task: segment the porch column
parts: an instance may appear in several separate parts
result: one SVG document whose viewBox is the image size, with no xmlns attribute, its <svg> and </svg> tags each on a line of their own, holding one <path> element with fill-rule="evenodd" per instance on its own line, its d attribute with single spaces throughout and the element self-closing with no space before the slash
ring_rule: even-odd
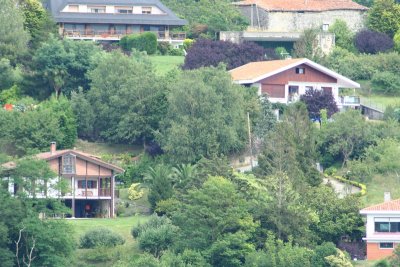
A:
<svg viewBox="0 0 400 267">
<path fill-rule="evenodd" d="M 72 179 L 72 192 L 73 196 L 72 201 L 72 218 L 75 218 L 75 181 L 74 177 L 70 178 Z"/>
<path fill-rule="evenodd" d="M 115 179 L 114 172 L 112 172 L 110 187 L 111 193 L 111 213 L 110 211 L 111 218 L 114 218 L 115 200 L 115 188 L 114 190 Z"/>
</svg>

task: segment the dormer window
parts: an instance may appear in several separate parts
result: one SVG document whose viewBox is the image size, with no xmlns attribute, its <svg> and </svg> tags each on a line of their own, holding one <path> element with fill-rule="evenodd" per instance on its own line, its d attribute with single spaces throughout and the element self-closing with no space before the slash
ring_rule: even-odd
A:
<svg viewBox="0 0 400 267">
<path fill-rule="evenodd" d="M 68 10 L 70 12 L 79 12 L 79 6 L 77 5 L 69 5 Z"/>
<path fill-rule="evenodd" d="M 67 154 L 62 157 L 62 173 L 65 174 L 75 174 L 76 168 L 76 156 L 71 154 Z"/>
<path fill-rule="evenodd" d="M 142 14 L 151 14 L 152 12 L 152 7 L 142 7 Z"/>
<path fill-rule="evenodd" d="M 115 13 L 122 14 L 132 14 L 133 9 L 131 8 L 133 7 L 115 7 Z"/>
<path fill-rule="evenodd" d="M 91 13 L 105 13 L 106 9 L 106 7 L 104 6 L 88 6 L 88 12 Z"/>
</svg>

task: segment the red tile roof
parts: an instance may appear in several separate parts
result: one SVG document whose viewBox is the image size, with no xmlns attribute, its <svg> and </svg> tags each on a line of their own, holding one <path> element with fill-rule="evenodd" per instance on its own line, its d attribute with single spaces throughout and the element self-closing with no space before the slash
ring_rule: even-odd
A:
<svg viewBox="0 0 400 267">
<path fill-rule="evenodd" d="M 372 205 L 374 206 L 367 207 L 361 210 L 361 212 L 368 211 L 400 211 L 400 199 L 395 199 L 397 200 L 388 201 L 380 204 Z"/>
<path fill-rule="evenodd" d="M 268 11 L 307 11 L 316 12 L 334 10 L 367 10 L 368 8 L 350 0 L 246 0 L 235 3 L 237 5 L 256 5 Z"/>
<path fill-rule="evenodd" d="M 120 173 L 124 171 L 123 169 L 117 166 L 103 161 L 98 157 L 94 155 L 75 150 L 69 149 L 65 150 L 57 150 L 52 153 L 50 152 L 45 152 L 37 154 L 34 156 L 38 159 L 45 160 L 47 161 L 56 158 L 60 157 L 66 154 L 71 153 L 78 156 L 78 157 L 82 158 L 99 165 L 113 170 Z M 1 167 L 2 167 L 6 169 L 12 169 L 16 167 L 16 163 L 13 161 L 2 164 Z"/>
<path fill-rule="evenodd" d="M 275 60 L 269 61 L 251 62 L 231 70 L 230 72 L 233 80 L 235 81 L 240 80 L 250 80 L 258 78 L 264 74 L 274 72 L 291 65 L 297 63 L 304 61 L 304 58 L 298 58 L 296 59 Z"/>
</svg>

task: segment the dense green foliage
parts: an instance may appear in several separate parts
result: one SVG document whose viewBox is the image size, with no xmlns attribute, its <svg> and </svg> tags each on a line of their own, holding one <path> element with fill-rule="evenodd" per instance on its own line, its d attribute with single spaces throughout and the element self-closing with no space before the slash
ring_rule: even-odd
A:
<svg viewBox="0 0 400 267">
<path fill-rule="evenodd" d="M 165 89 L 164 84 L 160 79 L 156 77 L 149 61 L 143 54 L 135 53 L 129 57 L 117 51 L 106 54 L 97 61 L 98 66 L 88 73 L 88 77 L 92 80 L 91 85 L 91 89 L 87 94 L 79 93 L 73 96 L 72 101 L 75 113 L 78 114 L 78 125 L 84 126 L 79 130 L 82 130 L 83 135 L 95 139 L 102 139 L 111 142 L 115 142 L 134 143 L 138 141 L 146 142 L 153 139 L 154 133 L 166 111 Z M 110 65 L 115 66 L 110 69 Z"/>
<path fill-rule="evenodd" d="M 49 34 L 52 33 L 56 34 L 56 25 L 50 16 L 48 12 L 42 5 L 41 1 L 37 0 L 25 0 L 21 1 L 24 18 L 24 27 L 26 31 L 30 34 L 31 38 L 29 43 L 30 47 L 34 49 L 38 48 L 41 43 L 46 41 L 49 37 Z"/>
<path fill-rule="evenodd" d="M 1 0 L 0 5 L 0 58 L 7 58 L 14 61 L 19 57 L 23 55 L 27 50 L 27 43 L 29 39 L 29 34 L 25 31 L 24 26 L 24 19 L 22 11 L 17 7 L 17 0 Z"/>
<path fill-rule="evenodd" d="M 215 1 L 211 0 L 204 0 L 200 1 L 192 0 L 162 0 L 163 3 L 174 11 L 177 15 L 182 17 L 189 21 L 188 29 L 190 38 L 205 37 L 210 37 L 216 39 L 218 31 L 228 31 L 243 30 L 247 25 L 245 18 L 241 16 L 238 9 L 228 0 Z"/>
<path fill-rule="evenodd" d="M 232 84 L 231 78 L 221 66 L 217 68 L 203 68 L 196 70 L 182 72 L 176 79 L 175 84 L 167 97 L 168 103 L 168 110 L 158 138 L 164 151 L 174 156 L 175 162 L 193 162 L 203 157 L 209 157 L 214 154 L 217 155 L 228 154 L 234 151 L 238 151 L 243 148 L 246 134 L 244 92 L 240 86 Z"/>
<path fill-rule="evenodd" d="M 35 203 L 28 199 L 20 198 L 11 198 L 7 192 L 0 188 L 0 208 L 1 212 L 0 225 L 1 236 L 0 241 L 0 251 L 1 265 L 7 267 L 22 265 L 24 261 L 31 264 L 30 266 L 70 266 L 73 260 L 73 255 L 75 247 L 74 241 L 71 238 L 71 230 L 65 221 L 57 220 L 39 220 L 37 210 L 31 207 Z"/>
<path fill-rule="evenodd" d="M 388 34 L 391 38 L 399 30 L 400 24 L 400 4 L 393 0 L 374 0 L 374 3 L 371 9 L 369 10 L 367 23 L 369 28 L 376 31 Z"/>
<path fill-rule="evenodd" d="M 134 49 L 138 51 L 144 51 L 148 54 L 151 55 L 156 53 L 157 49 L 157 37 L 155 33 L 149 32 L 143 32 L 145 33 L 127 35 L 121 38 L 119 45 L 126 51 L 132 51 L 132 49 Z"/>
<path fill-rule="evenodd" d="M 341 20 L 336 20 L 334 24 L 332 24 L 329 28 L 329 32 L 334 33 L 335 35 L 335 46 L 340 47 L 349 51 L 354 51 L 354 45 L 353 43 L 354 33 L 352 33 L 345 21 Z"/>
<path fill-rule="evenodd" d="M 113 247 L 115 246 L 124 244 L 125 240 L 124 241 L 123 237 L 118 234 L 113 232 L 109 229 L 105 228 L 97 228 L 99 229 L 94 229 L 87 232 L 80 238 L 80 247 L 83 248 L 109 247 Z"/>
<path fill-rule="evenodd" d="M 60 97 L 59 99 L 53 98 L 37 106 L 33 104 L 26 105 L 21 103 L 20 107 L 24 112 L 18 110 L 12 111 L 0 110 L 0 128 L 3 129 L 0 134 L 0 143 L 3 151 L 7 151 L 12 154 L 17 154 L 21 155 L 34 152 L 48 150 L 49 142 L 56 141 L 60 148 L 71 148 L 77 138 L 75 118 L 73 114 L 69 101 L 64 97 Z"/>
</svg>

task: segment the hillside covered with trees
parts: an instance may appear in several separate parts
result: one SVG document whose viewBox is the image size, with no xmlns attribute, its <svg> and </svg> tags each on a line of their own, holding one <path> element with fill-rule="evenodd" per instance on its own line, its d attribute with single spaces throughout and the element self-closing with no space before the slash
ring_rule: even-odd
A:
<svg viewBox="0 0 400 267">
<path fill-rule="evenodd" d="M 117 176 L 119 199 L 116 210 L 117 218 L 104 228 L 94 223 L 96 229 L 79 228 L 86 222 L 61 219 L 61 214 L 71 214 L 61 199 L 28 197 L 21 189 L 19 195 L 12 198 L 4 185 L 0 189 L 0 266 L 146 266 L 150 267 L 173 266 L 269 267 L 308 266 L 312 267 L 353 266 L 353 258 L 364 259 L 366 246 L 361 241 L 365 233 L 364 222 L 359 212 L 364 206 L 381 202 L 384 190 L 391 189 L 394 196 L 399 198 L 398 181 L 400 146 L 400 106 L 387 107 L 382 121 L 369 121 L 357 110 L 338 111 L 330 95 L 313 91 L 290 105 L 273 104 L 265 97 L 258 97 L 256 88 L 233 84 L 229 70 L 249 62 L 282 58 L 281 49 L 266 49 L 254 43 L 234 44 L 217 40 L 218 31 L 246 29 L 247 23 L 230 1 L 162 0 L 165 4 L 190 23 L 183 29 L 191 39 L 180 48 L 158 43 L 156 36 L 128 37 L 113 45 L 59 38 L 55 23 L 38 0 L 0 0 L 0 105 L 0 168 L 3 177 L 16 179 L 19 188 L 32 192 L 44 185 L 38 182 L 55 176 L 46 163 L 33 157 L 37 153 L 47 151 L 51 141 L 55 141 L 60 149 L 71 149 L 83 140 L 90 145 L 105 143 L 111 146 L 140 147 L 137 152 L 99 155 L 103 160 L 122 166 L 125 172 Z M 353 34 L 340 19 L 328 29 L 336 35 L 336 48 L 328 55 L 321 55 L 309 38 L 315 38 L 315 29 L 307 30 L 289 53 L 294 57 L 307 57 L 352 79 L 367 85 L 362 93 L 400 97 L 400 5 L 393 0 L 358 1 L 370 7 L 365 28 Z M 329 180 L 339 175 L 345 182 L 367 187 L 367 191 L 340 197 Z M 153 56 L 182 56 L 183 65 L 159 74 Z M 250 150 L 256 155 L 258 165 L 243 174 L 232 167 L 232 157 L 244 162 Z M 381 263 L 399 267 L 400 253 Z M 15 168 L 11 170 L 2 163 L 15 162 Z M 324 174 L 316 169 L 317 162 L 326 169 Z M 275 110 L 280 110 L 280 121 L 276 120 Z"/>
</svg>

